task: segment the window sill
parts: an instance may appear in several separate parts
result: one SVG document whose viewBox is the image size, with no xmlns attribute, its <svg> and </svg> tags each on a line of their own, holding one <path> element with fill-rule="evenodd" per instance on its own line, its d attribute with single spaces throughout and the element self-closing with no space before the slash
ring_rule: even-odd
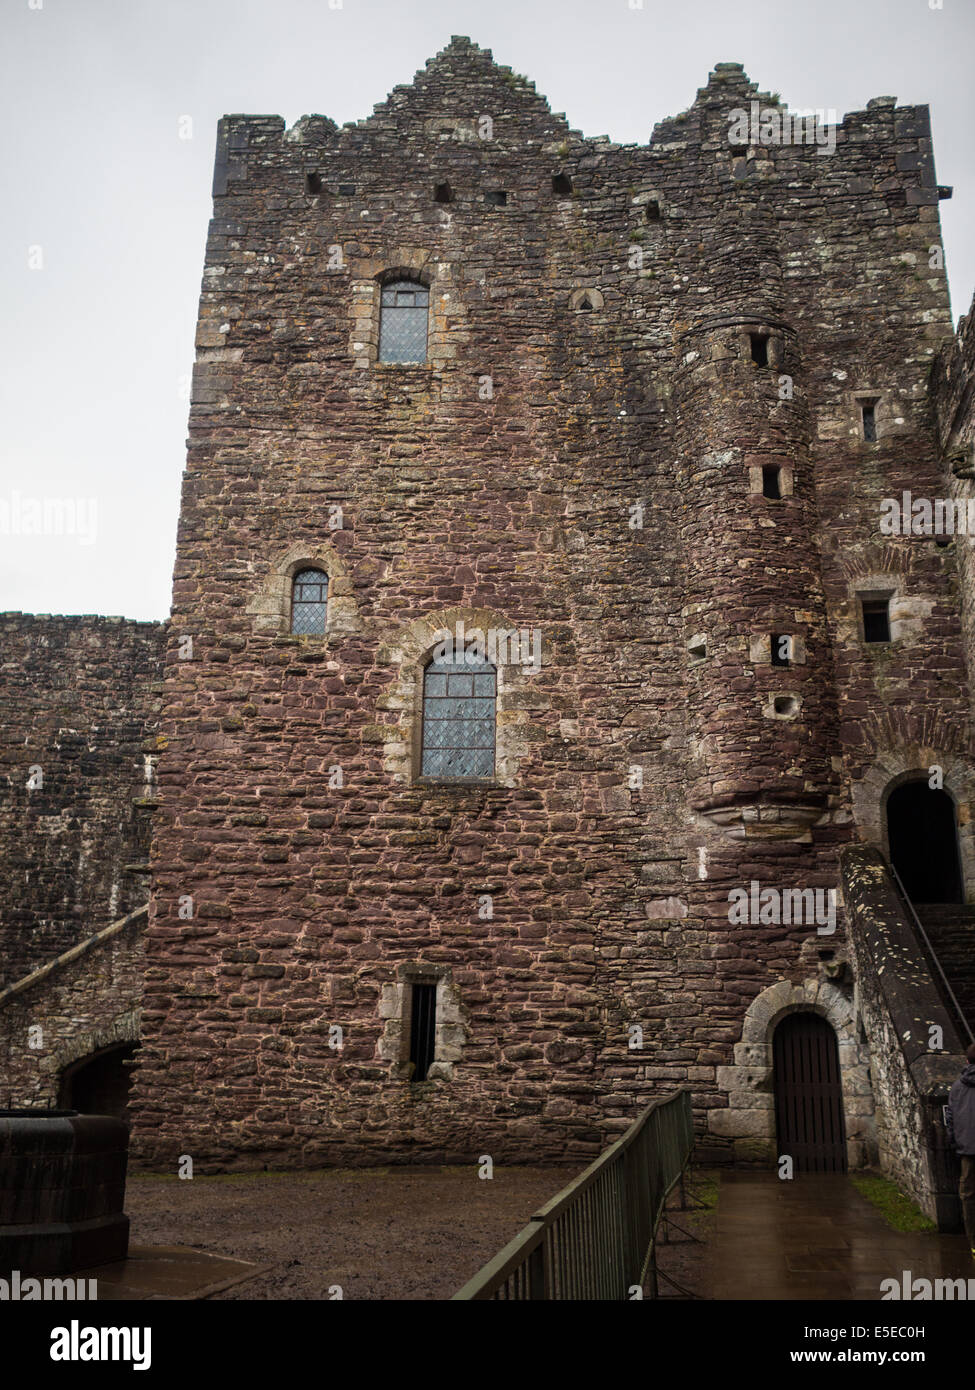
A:
<svg viewBox="0 0 975 1390">
<path fill-rule="evenodd" d="M 291 650 L 295 661 L 307 660 L 324 660 L 336 640 L 332 633 L 323 634 L 277 634 L 272 637 L 272 647 L 279 650 Z"/>
<path fill-rule="evenodd" d="M 432 373 L 434 369 L 433 361 L 417 362 L 382 362 L 377 360 L 371 364 L 376 371 L 410 371 L 426 373 Z"/>
<path fill-rule="evenodd" d="M 446 779 L 420 776 L 414 780 L 414 785 L 422 788 L 448 791 L 453 790 L 463 790 L 475 788 L 490 788 L 500 786 L 495 778 L 468 778 Z"/>
</svg>

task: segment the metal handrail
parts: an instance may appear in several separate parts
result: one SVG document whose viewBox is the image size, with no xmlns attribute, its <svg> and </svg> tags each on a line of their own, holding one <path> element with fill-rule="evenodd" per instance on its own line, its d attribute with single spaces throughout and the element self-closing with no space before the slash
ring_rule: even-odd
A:
<svg viewBox="0 0 975 1390">
<path fill-rule="evenodd" d="M 975 1042 L 975 1036 L 947 978 L 932 944 L 907 892 L 892 860 L 889 866 L 901 896 L 913 919 L 929 957 L 942 981 L 946 993 L 955 1012 L 956 1017 L 967 1034 L 970 1042 Z"/>
<path fill-rule="evenodd" d="M 527 1225 L 453 1297 L 457 1300 L 553 1300 L 577 1298 L 624 1299 L 632 1285 L 643 1284 L 654 1259 L 657 1230 L 669 1194 L 682 1178 L 693 1144 L 690 1090 L 685 1088 L 653 1102 L 589 1167 L 534 1214 Z"/>
</svg>

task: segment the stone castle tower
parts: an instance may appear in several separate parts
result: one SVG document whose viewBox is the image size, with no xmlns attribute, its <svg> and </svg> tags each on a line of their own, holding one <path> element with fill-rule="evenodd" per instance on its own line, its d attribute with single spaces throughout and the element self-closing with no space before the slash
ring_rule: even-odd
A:
<svg viewBox="0 0 975 1390">
<path fill-rule="evenodd" d="M 936 1138 L 924 1127 L 972 1020 L 966 900 L 973 895 L 969 541 L 883 531 L 883 499 L 969 495 L 972 331 L 952 332 L 927 110 L 880 97 L 831 128 L 831 144 L 735 135 L 736 111 L 788 127 L 786 107 L 722 63 L 690 107 L 636 147 L 580 136 L 520 77 L 458 37 L 361 123 L 230 115 L 220 125 L 174 583 L 160 700 L 140 1050 L 131 1105 L 135 1151 L 155 1165 L 187 1152 L 209 1167 L 425 1160 L 589 1158 L 629 1122 L 639 1104 L 680 1084 L 692 1088 L 703 1155 L 769 1163 L 791 1142 L 812 1167 L 880 1161 L 932 1207 L 938 1190 Z M 827 1109 L 804 1121 L 800 1056 L 817 1056 Z M 929 926 L 929 951 L 887 866 L 891 859 Z"/>
</svg>

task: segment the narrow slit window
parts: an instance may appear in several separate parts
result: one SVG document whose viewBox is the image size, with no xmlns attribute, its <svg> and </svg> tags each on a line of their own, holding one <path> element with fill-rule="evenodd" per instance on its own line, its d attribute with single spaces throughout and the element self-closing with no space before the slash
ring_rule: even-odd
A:
<svg viewBox="0 0 975 1390">
<path fill-rule="evenodd" d="M 409 1060 L 411 1067 L 411 1081 L 420 1082 L 426 1079 L 430 1068 L 435 1059 L 436 1017 L 436 993 L 437 987 L 435 983 L 413 983 L 411 987 L 411 1003 Z"/>
<path fill-rule="evenodd" d="M 759 367 L 768 367 L 768 339 L 766 335 L 753 333 L 749 335 L 750 339 L 750 349 L 752 362 Z"/>
<path fill-rule="evenodd" d="M 426 286 L 412 281 L 397 281 L 383 286 L 381 293 L 379 353 L 379 361 L 383 363 L 424 363 L 427 359 L 427 346 L 429 307 L 429 292 Z"/>
<path fill-rule="evenodd" d="M 495 772 L 497 668 L 486 662 L 468 663 L 461 654 L 460 659 L 434 658 L 424 672 L 421 776 L 442 780 L 474 780 L 493 779 Z"/>
<path fill-rule="evenodd" d="M 560 173 L 553 176 L 552 181 L 552 187 L 553 191 L 557 196 L 564 197 L 570 196 L 573 190 L 572 179 L 566 174 Z"/>
<path fill-rule="evenodd" d="M 891 639 L 889 604 L 889 597 L 879 599 L 865 599 L 861 601 L 864 639 L 868 643 L 889 643 Z"/>
<path fill-rule="evenodd" d="M 773 499 L 781 499 L 782 495 L 781 486 L 781 471 L 779 466 L 773 465 L 762 465 L 762 490 L 764 498 Z"/>
<path fill-rule="evenodd" d="M 292 591 L 292 617 L 291 630 L 294 635 L 325 635 L 326 629 L 328 575 L 316 569 L 307 569 L 295 575 Z"/>
<path fill-rule="evenodd" d="M 876 402 L 861 402 L 861 415 L 863 439 L 867 442 L 876 442 L 877 438 L 876 425 Z"/>
<path fill-rule="evenodd" d="M 792 639 L 790 635 L 774 633 L 771 636 L 771 664 L 775 667 L 790 667 L 792 660 Z"/>
</svg>

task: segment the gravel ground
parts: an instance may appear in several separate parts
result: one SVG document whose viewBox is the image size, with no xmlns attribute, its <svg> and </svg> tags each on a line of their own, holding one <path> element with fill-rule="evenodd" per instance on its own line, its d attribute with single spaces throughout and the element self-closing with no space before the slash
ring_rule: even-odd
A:
<svg viewBox="0 0 975 1390">
<path fill-rule="evenodd" d="M 481 1180 L 474 1165 L 462 1168 L 399 1168 L 242 1174 L 186 1179 L 135 1174 L 128 1177 L 126 1199 L 133 1245 L 186 1245 L 218 1254 L 275 1266 L 267 1273 L 213 1296 L 220 1300 L 327 1299 L 330 1286 L 340 1285 L 347 1300 L 446 1300 L 517 1233 L 536 1209 L 581 1171 L 578 1167 L 496 1167 L 492 1180 Z"/>
<path fill-rule="evenodd" d="M 577 1175 L 579 1167 L 497 1167 L 492 1180 L 480 1180 L 474 1166 L 461 1168 L 428 1167 L 259 1173 L 180 1179 L 140 1174 L 128 1177 L 126 1208 L 131 1220 L 131 1243 L 143 1245 L 184 1245 L 273 1267 L 267 1273 L 212 1296 L 221 1300 L 327 1300 L 330 1286 L 339 1285 L 346 1300 L 447 1300 L 526 1223 L 532 1213 Z M 714 1175 L 697 1173 L 688 1178 L 688 1207 L 678 1210 L 679 1192 L 673 1192 L 669 1205 L 674 1222 L 658 1249 L 662 1298 L 709 1297 L 708 1242 L 713 1227 Z"/>
</svg>

